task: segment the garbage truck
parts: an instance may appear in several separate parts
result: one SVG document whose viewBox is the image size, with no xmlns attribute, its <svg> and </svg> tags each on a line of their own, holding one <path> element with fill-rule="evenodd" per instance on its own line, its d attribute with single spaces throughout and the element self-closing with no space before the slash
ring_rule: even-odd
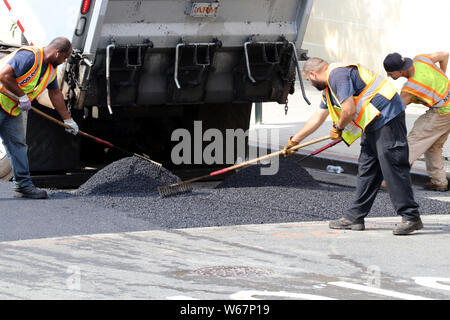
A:
<svg viewBox="0 0 450 320">
<path fill-rule="evenodd" d="M 58 82 L 72 116 L 82 130 L 130 151 L 145 155 L 169 168 L 175 167 L 171 158 L 171 151 L 176 143 L 172 138 L 172 133 L 181 127 L 194 135 L 194 123 L 201 123 L 203 132 L 211 128 L 220 130 L 241 129 L 245 131 L 249 128 L 251 111 L 254 103 L 275 102 L 285 106 L 289 95 L 294 93 L 296 80 L 301 82 L 299 61 L 307 59 L 307 51 L 301 48 L 313 2 L 309 0 L 71 0 L 46 0 L 44 7 L 40 1 L 26 0 L 4 0 L 7 9 L 23 34 L 24 44 L 45 47 L 54 37 L 63 36 L 72 41 L 73 51 L 71 57 L 58 69 Z M 126 156 L 119 151 L 105 147 L 82 137 L 66 134 L 61 127 L 30 111 L 26 120 L 31 173 L 64 172 L 78 168 L 87 163 L 107 163 Z M 34 106 L 49 115 L 59 118 L 45 93 L 38 100 L 33 102 Z M 5 180 L 11 177 L 11 168 L 4 151 L 0 160 L 0 173 Z M 4 45 L 0 54 L 4 55 L 19 47 Z M 179 166 L 187 169 L 195 166 L 193 161 Z"/>
</svg>

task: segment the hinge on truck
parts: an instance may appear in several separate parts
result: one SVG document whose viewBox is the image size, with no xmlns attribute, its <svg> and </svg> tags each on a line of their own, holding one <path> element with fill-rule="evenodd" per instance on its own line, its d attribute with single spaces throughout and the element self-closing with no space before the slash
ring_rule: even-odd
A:
<svg viewBox="0 0 450 320">
<path fill-rule="evenodd" d="M 244 47 L 245 59 L 248 77 L 252 83 L 256 83 L 258 81 L 271 80 L 271 75 L 273 71 L 280 63 L 280 49 L 287 44 L 284 42 L 262 42 L 246 41 Z"/>
<path fill-rule="evenodd" d="M 187 43 L 183 41 L 176 46 L 175 53 L 174 81 L 178 89 L 182 89 L 182 83 L 180 80 L 180 73 L 182 72 L 188 75 L 184 82 L 191 85 L 199 85 L 202 81 L 203 76 L 204 78 L 207 69 L 213 64 L 214 50 L 222 46 L 222 44 L 219 40 L 215 39 L 209 43 Z"/>
<path fill-rule="evenodd" d="M 288 113 L 289 108 L 288 103 L 288 98 L 286 98 L 285 109 L 285 115 L 289 114 Z"/>
<path fill-rule="evenodd" d="M 110 44 L 106 48 L 106 80 L 107 106 L 110 114 L 112 114 L 111 91 L 110 85 L 111 81 L 111 61 L 113 50 L 120 49 L 124 49 L 125 53 L 124 64 L 127 69 L 131 69 L 130 77 L 128 81 L 120 83 L 123 85 L 130 85 L 134 84 L 134 80 L 136 73 L 138 69 L 142 68 L 145 54 L 146 50 L 153 47 L 153 43 L 149 39 L 145 39 L 143 43 L 135 44 L 117 45 L 115 41 L 112 39 Z M 133 55 L 129 53 L 133 51 Z"/>
<path fill-rule="evenodd" d="M 92 68 L 94 64 L 88 57 L 82 54 L 80 50 L 74 49 L 71 55 L 66 64 L 66 69 L 63 81 L 67 83 L 68 89 L 65 96 L 66 104 L 69 111 L 72 109 L 73 102 L 77 95 L 75 90 L 84 91 L 88 90 L 89 84 Z M 80 66 L 84 64 L 87 68 L 87 71 L 83 75 L 81 80 L 80 78 Z"/>
<path fill-rule="evenodd" d="M 278 41 L 269 42 L 267 41 L 253 41 L 252 36 L 248 41 L 244 43 L 244 53 L 248 79 L 255 84 L 259 81 L 264 80 L 269 80 L 272 72 L 276 66 L 280 64 L 280 59 L 279 52 L 284 48 L 291 47 L 292 51 L 292 56 L 295 61 L 296 67 L 301 88 L 304 100 L 305 100 L 309 106 L 311 104 L 306 95 L 302 79 L 302 75 L 299 64 L 299 59 L 295 43 L 287 40 L 283 37 Z M 251 62 L 251 55 L 255 61 Z"/>
</svg>

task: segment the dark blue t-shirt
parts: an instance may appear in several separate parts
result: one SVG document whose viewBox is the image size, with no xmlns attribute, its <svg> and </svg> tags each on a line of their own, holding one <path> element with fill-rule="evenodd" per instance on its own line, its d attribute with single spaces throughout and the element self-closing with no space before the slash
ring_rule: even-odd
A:
<svg viewBox="0 0 450 320">
<path fill-rule="evenodd" d="M 357 96 L 365 89 L 366 85 L 362 80 L 356 67 L 347 67 L 343 68 L 334 69 L 330 74 L 329 83 L 340 104 L 350 97 Z M 394 97 L 390 100 L 379 94 L 375 95 L 371 102 L 380 111 L 380 115 L 366 127 L 366 131 L 374 131 L 379 129 L 406 109 L 405 105 L 399 95 L 396 93 Z M 320 108 L 327 109 L 327 105 L 322 101 Z M 334 105 L 338 105 L 337 104 L 332 95 L 331 100 Z M 326 101 L 326 95 L 324 90 L 323 96 L 323 100 Z"/>
<path fill-rule="evenodd" d="M 31 69 L 35 61 L 35 54 L 27 50 L 21 50 L 15 54 L 15 55 L 8 63 L 13 69 L 17 78 L 23 75 Z M 58 89 L 57 77 L 53 81 L 46 86 L 50 90 Z M 38 83 L 40 82 L 47 69 L 48 65 L 43 61 L 42 71 L 39 78 Z"/>
</svg>

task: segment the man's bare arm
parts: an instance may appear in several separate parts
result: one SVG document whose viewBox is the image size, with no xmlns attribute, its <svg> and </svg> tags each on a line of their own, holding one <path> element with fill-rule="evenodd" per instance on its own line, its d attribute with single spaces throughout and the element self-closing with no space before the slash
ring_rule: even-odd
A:
<svg viewBox="0 0 450 320">
<path fill-rule="evenodd" d="M 296 142 L 300 142 L 316 131 L 324 122 L 327 118 L 330 112 L 326 109 L 318 109 L 307 121 L 300 131 L 291 139 Z"/>
<path fill-rule="evenodd" d="M 17 97 L 21 97 L 25 95 L 25 94 L 22 89 L 21 90 L 19 86 L 17 83 L 16 76 L 13 68 L 8 64 L 6 64 L 0 71 L 0 81 L 6 89 L 16 95 Z"/>
<path fill-rule="evenodd" d="M 48 90 L 49 97 L 52 103 L 56 110 L 63 120 L 66 120 L 71 119 L 71 116 L 67 109 L 62 92 L 58 89 L 54 89 L 52 90 Z"/>
<path fill-rule="evenodd" d="M 353 97 L 348 97 L 341 105 L 341 115 L 337 125 L 340 129 L 343 129 L 355 118 L 356 114 L 356 106 Z"/>
<path fill-rule="evenodd" d="M 434 63 L 439 63 L 441 69 L 445 74 L 447 71 L 448 64 L 449 58 L 449 54 L 448 52 L 440 51 L 442 52 L 437 52 L 430 54 L 429 55 L 431 59 L 432 59 Z"/>
<path fill-rule="evenodd" d="M 405 105 L 407 106 L 411 103 L 413 96 L 412 94 L 406 92 L 402 92 L 401 91 L 400 96 Z"/>
</svg>

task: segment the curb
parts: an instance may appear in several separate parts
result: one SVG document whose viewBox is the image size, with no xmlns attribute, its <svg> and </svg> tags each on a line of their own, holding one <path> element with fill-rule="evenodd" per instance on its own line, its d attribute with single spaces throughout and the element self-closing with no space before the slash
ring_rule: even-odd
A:
<svg viewBox="0 0 450 320">
<path fill-rule="evenodd" d="M 341 166 L 346 174 L 357 175 L 358 171 L 358 161 L 350 158 L 340 157 L 333 157 L 320 155 L 316 155 L 316 156 L 308 158 L 302 161 L 302 166 L 309 168 L 316 169 L 325 170 L 328 165 Z M 423 171 L 417 170 L 411 170 L 411 180 L 414 185 L 423 186 L 429 181 L 429 177 L 427 173 Z M 298 152 L 290 157 L 292 157 L 296 159 L 300 159 L 310 153 L 302 153 Z M 448 172 L 447 177 L 450 181 L 450 175 Z"/>
</svg>

